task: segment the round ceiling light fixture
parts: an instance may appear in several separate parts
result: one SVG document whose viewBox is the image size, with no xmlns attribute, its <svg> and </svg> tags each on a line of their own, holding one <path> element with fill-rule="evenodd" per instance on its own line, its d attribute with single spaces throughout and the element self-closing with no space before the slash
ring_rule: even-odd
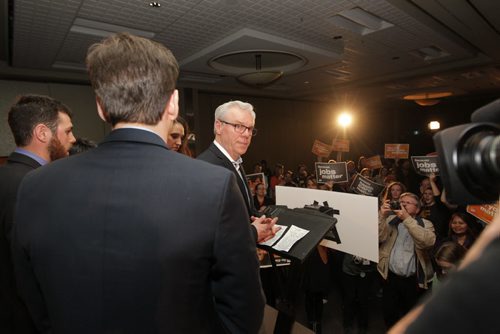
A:
<svg viewBox="0 0 500 334">
<path fill-rule="evenodd" d="M 246 85 L 259 88 L 267 86 L 275 82 L 286 73 L 301 68 L 307 64 L 307 60 L 303 57 L 296 54 L 284 51 L 266 50 L 245 50 L 218 55 L 209 60 L 208 65 L 217 70 L 234 76 L 240 82 Z"/>
<path fill-rule="evenodd" d="M 447 97 L 453 95 L 453 93 L 451 92 L 429 92 L 425 93 L 419 93 L 415 94 L 407 95 L 402 98 L 405 100 L 409 100 L 413 101 L 419 105 L 422 106 L 431 106 L 435 105 L 439 103 L 441 98 Z"/>
</svg>

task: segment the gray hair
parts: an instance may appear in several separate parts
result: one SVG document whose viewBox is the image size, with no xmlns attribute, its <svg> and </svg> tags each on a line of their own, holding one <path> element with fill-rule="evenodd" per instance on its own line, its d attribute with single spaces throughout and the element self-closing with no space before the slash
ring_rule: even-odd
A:
<svg viewBox="0 0 500 334">
<path fill-rule="evenodd" d="M 421 209 L 421 204 L 420 199 L 416 194 L 409 192 L 405 192 L 401 194 L 399 198 L 400 198 L 400 200 L 404 197 L 410 197 L 414 199 L 417 202 L 416 205 L 418 209 Z"/>
<path fill-rule="evenodd" d="M 253 106 L 249 103 L 244 102 L 237 100 L 233 101 L 230 101 L 223 104 L 216 108 L 214 116 L 214 134 L 215 132 L 215 121 L 220 120 L 225 116 L 227 112 L 231 110 L 231 109 L 238 108 L 242 110 L 251 114 L 254 120 L 255 120 L 256 116 L 255 111 L 254 113 Z"/>
</svg>

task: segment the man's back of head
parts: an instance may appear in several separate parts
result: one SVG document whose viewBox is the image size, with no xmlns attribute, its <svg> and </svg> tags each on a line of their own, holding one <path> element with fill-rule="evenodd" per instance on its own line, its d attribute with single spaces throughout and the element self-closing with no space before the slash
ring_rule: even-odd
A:
<svg viewBox="0 0 500 334">
<path fill-rule="evenodd" d="M 125 33 L 119 33 L 91 46 L 88 52 L 86 61 L 91 83 L 96 94 L 98 105 L 102 110 L 104 119 L 114 126 L 120 122 L 129 123 L 137 123 L 149 125 L 155 125 L 161 120 L 166 105 L 174 91 L 179 71 L 178 63 L 170 50 L 160 44 L 150 40 Z"/>
</svg>

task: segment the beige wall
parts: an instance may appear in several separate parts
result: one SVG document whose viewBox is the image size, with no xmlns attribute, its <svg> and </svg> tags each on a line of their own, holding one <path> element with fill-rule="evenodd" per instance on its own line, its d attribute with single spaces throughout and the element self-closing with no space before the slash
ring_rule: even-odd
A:
<svg viewBox="0 0 500 334">
<path fill-rule="evenodd" d="M 47 95 L 57 99 L 64 103 L 72 110 L 73 114 L 74 133 L 76 137 L 83 137 L 97 141 L 100 141 L 104 136 L 107 130 L 104 124 L 99 118 L 96 111 L 94 95 L 90 86 L 65 84 L 28 82 L 18 81 L 6 81 L 0 80 L 0 156 L 7 156 L 16 147 L 9 127 L 7 121 L 8 111 L 11 104 L 15 102 L 17 96 L 24 94 L 38 94 Z"/>
</svg>

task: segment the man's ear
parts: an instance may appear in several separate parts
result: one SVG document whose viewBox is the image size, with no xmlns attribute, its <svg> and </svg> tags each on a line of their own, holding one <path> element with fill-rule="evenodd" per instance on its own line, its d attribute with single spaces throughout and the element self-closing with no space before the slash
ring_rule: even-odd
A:
<svg viewBox="0 0 500 334">
<path fill-rule="evenodd" d="M 33 138 L 43 143 L 48 143 L 52 137 L 52 132 L 45 124 L 39 123 L 34 127 L 33 132 Z"/>
<path fill-rule="evenodd" d="M 176 119 L 178 115 L 179 108 L 178 104 L 179 98 L 178 91 L 176 88 L 172 93 L 165 107 L 164 113 L 163 117 L 166 117 L 168 120 L 172 121 Z"/>
<path fill-rule="evenodd" d="M 101 119 L 105 122 L 109 122 L 107 113 L 104 110 L 101 106 L 102 102 L 100 101 L 99 97 L 96 97 L 96 102 L 98 114 Z"/>
<path fill-rule="evenodd" d="M 214 132 L 216 135 L 220 135 L 221 131 L 222 123 L 220 121 L 216 120 L 214 122 Z"/>
</svg>

